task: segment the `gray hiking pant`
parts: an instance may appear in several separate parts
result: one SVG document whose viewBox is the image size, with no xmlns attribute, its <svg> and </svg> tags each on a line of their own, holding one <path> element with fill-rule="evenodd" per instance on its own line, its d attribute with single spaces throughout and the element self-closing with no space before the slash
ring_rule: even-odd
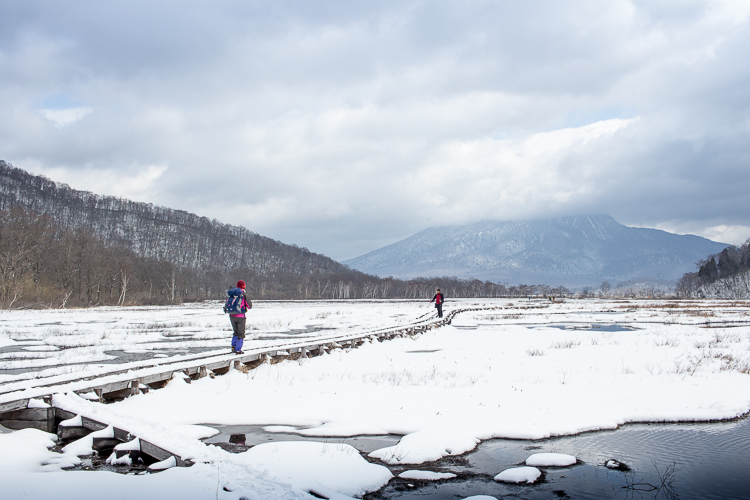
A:
<svg viewBox="0 0 750 500">
<path fill-rule="evenodd" d="M 244 339 L 245 337 L 246 317 L 240 317 L 230 316 L 230 319 L 232 326 L 234 334 L 237 338 Z"/>
</svg>

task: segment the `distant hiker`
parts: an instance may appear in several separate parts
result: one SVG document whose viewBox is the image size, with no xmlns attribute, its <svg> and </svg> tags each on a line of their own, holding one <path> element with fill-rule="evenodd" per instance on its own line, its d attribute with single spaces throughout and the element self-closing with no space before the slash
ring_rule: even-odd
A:
<svg viewBox="0 0 750 500">
<path fill-rule="evenodd" d="M 247 299 L 245 292 L 246 284 L 243 280 L 238 280 L 236 287 L 227 291 L 227 297 L 224 308 L 225 312 L 230 314 L 230 319 L 233 330 L 233 334 L 231 348 L 234 353 L 239 354 L 243 354 L 242 347 L 245 339 L 246 319 L 245 313 L 252 307 L 252 302 Z"/>
<path fill-rule="evenodd" d="M 438 313 L 438 317 L 442 318 L 443 317 L 442 308 L 444 301 L 444 296 L 438 287 L 435 296 L 431 299 L 430 303 L 435 302 L 435 306 L 437 309 Z"/>
</svg>

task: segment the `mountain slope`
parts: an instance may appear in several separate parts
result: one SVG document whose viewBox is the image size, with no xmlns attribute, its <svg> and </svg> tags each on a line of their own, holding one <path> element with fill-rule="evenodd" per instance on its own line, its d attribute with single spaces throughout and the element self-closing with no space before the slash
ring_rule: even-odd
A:
<svg viewBox="0 0 750 500">
<path fill-rule="evenodd" d="M 41 176 L 35 176 L 0 160 L 0 211 L 17 206 L 36 213 L 50 216 L 62 227 L 89 229 L 96 236 L 129 249 L 141 256 L 169 262 L 183 268 L 195 269 L 205 273 L 215 270 L 247 269 L 261 277 L 343 274 L 350 275 L 358 273 L 329 258 L 292 245 L 285 244 L 250 231 L 243 227 L 228 225 L 183 211 L 75 190 L 64 184 L 59 184 Z"/>
<path fill-rule="evenodd" d="M 641 278 L 675 280 L 695 267 L 695 262 L 721 250 L 728 245 L 691 235 L 676 235 L 661 230 L 627 227 L 604 215 L 518 222 L 504 221 L 485 221 L 464 226 L 450 226 L 431 228 L 396 243 L 344 262 L 355 269 L 380 276 L 407 278 L 422 276 L 446 276 L 471 277 L 498 282 L 559 284 L 567 286 L 597 285 L 604 280 L 615 282 Z"/>
</svg>

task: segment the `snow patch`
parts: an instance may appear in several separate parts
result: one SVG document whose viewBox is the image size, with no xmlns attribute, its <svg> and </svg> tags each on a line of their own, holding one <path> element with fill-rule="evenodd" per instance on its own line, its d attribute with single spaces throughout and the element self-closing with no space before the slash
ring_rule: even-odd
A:
<svg viewBox="0 0 750 500">
<path fill-rule="evenodd" d="M 476 436 L 470 433 L 453 429 L 430 429 L 414 432 L 403 437 L 397 445 L 379 449 L 372 452 L 367 456 L 377 458 L 388 464 L 414 464 L 429 461 L 434 461 L 449 455 L 460 455 L 475 448 L 480 441 Z"/>
<path fill-rule="evenodd" d="M 265 469 L 267 473 L 293 485 L 304 491 L 314 491 L 324 496 L 330 496 L 325 492 L 332 491 L 346 496 L 360 497 L 369 492 L 378 490 L 393 477 L 390 471 L 385 467 L 367 462 L 354 447 L 346 444 L 334 444 L 315 442 L 286 441 L 282 442 L 266 443 L 255 446 L 240 455 L 245 462 L 261 469 Z"/>
<path fill-rule="evenodd" d="M 560 467 L 574 465 L 577 461 L 576 457 L 567 454 L 555 453 L 539 453 L 529 456 L 525 462 L 526 466 L 543 467 Z"/>
<path fill-rule="evenodd" d="M 530 484 L 535 482 L 541 475 L 541 471 L 534 467 L 517 467 L 504 470 L 495 476 L 494 480 L 499 482 L 516 483 L 525 483 Z"/>
<path fill-rule="evenodd" d="M 457 474 L 449 473 L 442 473 L 430 471 L 418 470 L 410 470 L 402 472 L 397 476 L 405 479 L 428 480 L 439 480 L 455 478 Z"/>
</svg>

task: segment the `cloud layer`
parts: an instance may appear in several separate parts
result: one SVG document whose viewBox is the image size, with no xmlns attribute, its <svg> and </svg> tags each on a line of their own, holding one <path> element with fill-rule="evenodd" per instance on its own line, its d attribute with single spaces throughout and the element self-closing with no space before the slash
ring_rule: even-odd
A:
<svg viewBox="0 0 750 500">
<path fill-rule="evenodd" d="M 748 2 L 731 0 L 550 2 L 211 2 L 14 2 L 0 7 L 0 157 L 22 168 L 85 189 L 173 207 L 220 219 L 343 260 L 393 242 L 429 226 L 465 223 L 486 219 L 526 219 L 606 212 L 625 224 L 698 234 L 735 244 L 750 238 L 750 89 Z"/>
</svg>

